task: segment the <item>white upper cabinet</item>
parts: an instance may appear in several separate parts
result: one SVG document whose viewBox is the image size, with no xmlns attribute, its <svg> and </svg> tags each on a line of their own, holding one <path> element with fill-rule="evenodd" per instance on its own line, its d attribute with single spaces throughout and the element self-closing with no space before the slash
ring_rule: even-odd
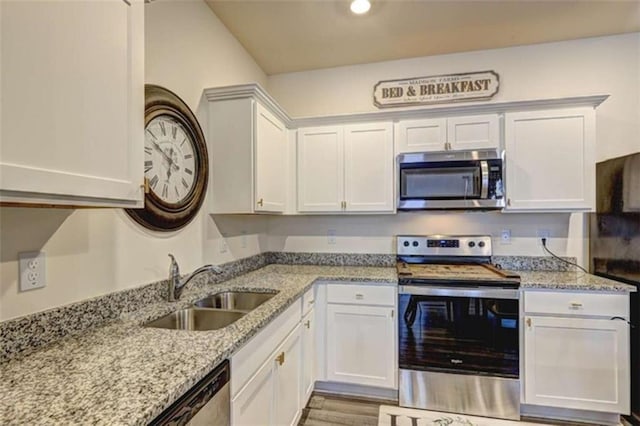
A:
<svg viewBox="0 0 640 426">
<path fill-rule="evenodd" d="M 396 153 L 476 149 L 495 148 L 500 147 L 500 133 L 499 118 L 497 114 L 479 115 L 432 119 L 408 120 L 400 121 L 396 126 Z"/>
<path fill-rule="evenodd" d="M 507 113 L 505 119 L 506 181 L 507 211 L 589 211 L 594 208 L 595 188 L 595 110 L 590 107 L 579 108 Z"/>
<path fill-rule="evenodd" d="M 299 129 L 298 134 L 298 211 L 304 212 L 394 212 L 393 189 L 394 176 L 393 161 L 393 128 L 390 122 L 372 123 Z"/>
<path fill-rule="evenodd" d="M 287 130 L 283 123 L 279 120 L 258 102 L 256 106 L 256 123 L 255 148 L 256 152 L 255 175 L 255 197 L 256 201 L 255 210 L 269 212 L 285 212 L 287 152 Z"/>
<path fill-rule="evenodd" d="M 447 136 L 447 121 L 444 117 L 440 119 L 430 119 L 408 120 L 400 121 L 396 126 L 396 153 L 415 152 L 438 151 L 446 150 Z"/>
<path fill-rule="evenodd" d="M 288 139 L 288 131 L 282 120 L 258 101 L 249 96 L 235 99 L 209 99 L 203 125 L 207 140 L 210 160 L 209 207 L 210 213 L 221 214 L 270 212 L 275 213 L 284 213 L 286 206 L 287 184 L 289 180 L 288 165 L 289 146 Z"/>
<path fill-rule="evenodd" d="M 297 150 L 298 157 L 297 172 L 298 180 L 298 211 L 303 212 L 334 212 L 342 210 L 344 199 L 344 134 L 342 126 L 329 126 L 325 127 L 298 129 L 298 136 Z"/>
<path fill-rule="evenodd" d="M 394 208 L 393 187 L 394 178 L 393 155 L 393 130 L 392 123 L 377 123 L 345 126 L 344 141 L 345 157 L 345 210 L 356 212 L 393 212 Z"/>
<path fill-rule="evenodd" d="M 0 202 L 88 206 L 140 207 L 143 201 L 144 97 L 144 7 L 142 0 L 72 1 L 55 0 L 40 2 L 20 1 L 0 2 L 1 53 L 2 73 L 1 93 L 3 106 L 1 119 Z"/>
<path fill-rule="evenodd" d="M 449 143 L 449 149 L 463 150 L 497 148 L 500 146 L 500 134 L 499 117 L 496 114 L 484 115 L 457 117 L 447 118 L 447 140 Z"/>
</svg>

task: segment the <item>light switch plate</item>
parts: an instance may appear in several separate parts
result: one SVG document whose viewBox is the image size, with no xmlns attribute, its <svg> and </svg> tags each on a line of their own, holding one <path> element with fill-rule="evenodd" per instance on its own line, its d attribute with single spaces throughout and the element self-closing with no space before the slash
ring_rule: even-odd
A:
<svg viewBox="0 0 640 426">
<path fill-rule="evenodd" d="M 45 252 L 24 252 L 19 254 L 19 270 L 20 276 L 19 283 L 21 292 L 42 288 L 46 286 L 46 273 Z"/>
</svg>

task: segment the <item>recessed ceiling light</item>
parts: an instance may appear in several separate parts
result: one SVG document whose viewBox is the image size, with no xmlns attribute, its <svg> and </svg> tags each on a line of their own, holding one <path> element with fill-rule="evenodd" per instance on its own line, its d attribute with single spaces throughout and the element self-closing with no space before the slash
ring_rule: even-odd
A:
<svg viewBox="0 0 640 426">
<path fill-rule="evenodd" d="M 371 6 L 371 3 L 367 0 L 353 0 L 351 3 L 350 7 L 351 11 L 355 14 L 363 14 L 369 11 Z"/>
</svg>

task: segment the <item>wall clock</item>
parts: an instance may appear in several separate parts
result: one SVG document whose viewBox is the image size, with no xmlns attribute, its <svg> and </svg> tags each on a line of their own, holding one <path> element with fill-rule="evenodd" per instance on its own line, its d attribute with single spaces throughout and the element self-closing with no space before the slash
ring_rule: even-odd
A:
<svg viewBox="0 0 640 426">
<path fill-rule="evenodd" d="M 145 129 L 144 152 L 145 188 L 145 206 L 141 209 L 126 209 L 127 213 L 137 222 L 147 228 L 158 231 L 172 231 L 184 227 L 195 217 L 205 198 L 208 178 L 208 157 L 204 135 L 194 115 L 187 105 L 174 93 L 162 87 L 154 85 L 145 85 Z"/>
</svg>

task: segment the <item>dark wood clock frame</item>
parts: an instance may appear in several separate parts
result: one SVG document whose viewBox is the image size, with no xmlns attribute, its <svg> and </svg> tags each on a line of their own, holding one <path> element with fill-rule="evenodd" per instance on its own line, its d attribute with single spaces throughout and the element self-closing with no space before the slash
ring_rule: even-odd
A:
<svg viewBox="0 0 640 426">
<path fill-rule="evenodd" d="M 205 198 L 208 180 L 208 156 L 205 139 L 200 126 L 195 116 L 183 100 L 174 93 L 160 86 L 148 84 L 145 87 L 145 127 L 155 118 L 162 115 L 171 117 L 182 125 L 195 144 L 195 169 L 194 173 L 195 184 L 187 197 L 179 203 L 172 204 L 162 201 L 145 183 L 145 204 L 143 209 L 125 209 L 126 213 L 138 223 L 146 228 L 156 231 L 174 231 L 182 228 L 192 221 L 198 212 Z"/>
</svg>

